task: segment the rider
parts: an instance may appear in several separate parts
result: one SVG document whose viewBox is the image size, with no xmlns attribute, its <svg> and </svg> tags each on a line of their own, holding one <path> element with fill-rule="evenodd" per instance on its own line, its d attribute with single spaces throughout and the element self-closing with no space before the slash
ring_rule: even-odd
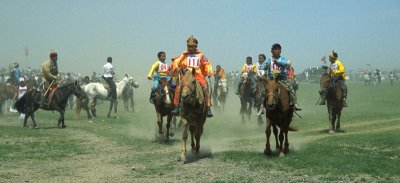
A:
<svg viewBox="0 0 400 183">
<path fill-rule="evenodd" d="M 108 57 L 107 59 L 107 63 L 103 66 L 104 74 L 103 72 L 102 78 L 108 83 L 110 87 L 110 91 L 108 94 L 108 98 L 109 100 L 113 100 L 117 99 L 116 92 L 116 85 L 114 80 L 113 79 L 114 74 L 115 76 L 114 68 L 112 64 L 112 57 Z"/>
<path fill-rule="evenodd" d="M 219 65 L 218 66 L 217 64 L 216 69 L 214 72 L 214 90 L 215 94 L 217 91 L 216 89 L 220 80 L 224 80 L 225 78 L 225 72 L 223 68 Z"/>
<path fill-rule="evenodd" d="M 342 80 L 343 81 L 338 83 L 340 83 L 340 87 L 343 89 L 343 106 L 346 107 L 347 107 L 346 99 L 347 95 L 347 87 L 344 82 L 346 80 L 345 75 L 345 68 L 343 64 L 338 59 L 338 55 L 334 50 L 332 51 L 331 51 L 329 55 L 329 59 L 331 63 L 329 72 L 329 76 L 333 77 L 333 82 L 336 86 L 336 83 L 340 80 Z M 321 98 L 321 103 L 320 101 L 319 105 L 325 105 L 325 101 L 327 92 L 327 88 L 325 88 L 320 92 Z"/>
<path fill-rule="evenodd" d="M 210 107 L 211 103 L 206 76 L 211 77 L 212 73 L 212 68 L 211 63 L 201 51 L 197 47 L 198 43 L 197 39 L 192 36 L 187 39 L 187 49 L 174 61 L 173 66 L 173 70 L 176 71 L 182 68 L 195 69 L 196 74 L 195 77 L 203 89 L 203 93 L 205 101 L 204 101 L 207 107 L 207 117 L 212 117 L 213 115 Z M 181 88 L 177 87 L 174 98 L 174 102 L 175 108 L 173 112 L 175 115 L 179 115 L 180 92 Z"/>
<path fill-rule="evenodd" d="M 256 83 L 255 78 L 254 78 L 257 72 L 257 70 L 256 65 L 252 63 L 252 57 L 248 56 L 246 59 L 246 63 L 243 65 L 241 69 L 242 73 L 247 72 L 248 73 L 251 80 L 251 84 L 252 94 L 256 93 L 255 92 Z M 239 95 L 239 93 L 241 86 L 244 80 L 241 76 L 240 79 L 236 93 L 236 95 Z"/>
<path fill-rule="evenodd" d="M 42 95 L 40 104 L 42 108 L 48 106 L 48 104 L 47 97 L 50 92 L 51 87 L 52 88 L 56 88 L 58 85 L 58 81 L 60 78 L 58 75 L 58 66 L 57 61 L 58 57 L 57 52 L 51 50 L 50 55 L 50 60 L 47 60 L 42 63 L 41 67 L 43 80 L 42 83 Z"/>
<path fill-rule="evenodd" d="M 281 56 L 281 45 L 277 43 L 276 43 L 272 45 L 271 50 L 272 56 L 268 58 L 266 62 L 264 62 L 263 67 L 264 70 L 267 70 L 268 77 L 274 77 L 275 72 L 279 73 L 277 78 L 280 82 L 286 86 L 289 92 L 290 101 L 290 105 L 296 110 L 301 110 L 297 103 L 297 99 L 293 88 L 291 83 L 287 81 L 287 74 L 286 69 L 285 71 L 287 65 L 290 65 L 290 62 L 285 59 L 285 57 Z"/>
<path fill-rule="evenodd" d="M 168 74 L 168 66 L 165 60 L 166 58 L 166 53 L 162 51 L 159 51 L 157 55 L 158 59 L 151 67 L 151 68 L 147 76 L 147 77 L 150 81 L 153 77 L 154 79 L 153 87 L 151 89 L 150 100 L 149 98 L 150 103 L 153 103 L 153 98 L 155 97 L 155 93 L 157 88 L 159 84 L 159 79 L 164 78 L 166 78 L 168 82 L 171 78 Z M 156 74 L 153 76 L 154 71 Z"/>
</svg>

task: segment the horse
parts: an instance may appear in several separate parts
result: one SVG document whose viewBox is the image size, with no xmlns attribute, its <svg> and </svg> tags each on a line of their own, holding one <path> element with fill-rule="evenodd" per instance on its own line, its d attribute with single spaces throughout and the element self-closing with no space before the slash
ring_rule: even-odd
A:
<svg viewBox="0 0 400 183">
<path fill-rule="evenodd" d="M 122 92 L 122 98 L 124 105 L 125 111 L 129 111 L 129 107 L 133 108 L 132 109 L 132 112 L 134 112 L 134 88 L 138 88 L 139 87 L 139 83 L 136 81 L 134 81 L 132 77 L 131 77 L 129 81 L 129 84 L 125 86 Z"/>
<path fill-rule="evenodd" d="M 262 125 L 263 123 L 262 114 L 266 113 L 265 112 L 265 109 L 263 105 L 264 100 L 265 96 L 265 80 L 260 77 L 257 79 L 255 96 L 254 97 L 255 107 L 258 113 L 257 116 L 258 125 Z"/>
<path fill-rule="evenodd" d="M 323 87 L 327 88 L 326 100 L 327 102 L 328 117 L 331 124 L 330 123 L 331 126 L 329 130 L 329 133 L 340 132 L 342 132 L 340 125 L 341 112 L 343 108 L 343 89 L 341 88 L 339 83 L 335 85 L 333 82 L 333 78 L 330 76 L 326 75 L 322 77 L 321 76 L 320 83 L 321 87 Z M 336 81 L 338 82 L 344 82 L 341 80 Z"/>
<path fill-rule="evenodd" d="M 160 78 L 159 81 L 159 85 L 156 90 L 155 95 L 153 99 L 156 112 L 157 116 L 157 122 L 159 129 L 159 134 L 163 134 L 164 133 L 163 126 L 163 117 L 167 116 L 167 121 L 166 128 L 167 130 L 165 136 L 166 134 L 166 139 L 169 139 L 170 133 L 170 129 L 171 123 L 173 116 L 172 112 L 174 108 L 172 101 L 172 98 L 174 93 L 172 89 L 169 80 L 168 82 L 166 78 Z"/>
<path fill-rule="evenodd" d="M 264 150 L 264 155 L 270 155 L 271 153 L 270 145 L 271 125 L 273 128 L 273 132 L 275 137 L 277 153 L 282 156 L 289 151 L 288 131 L 295 131 L 297 130 L 289 126 L 293 116 L 294 110 L 289 104 L 289 92 L 287 88 L 282 84 L 274 77 L 268 78 L 270 79 L 264 78 L 266 82 L 265 86 L 266 94 L 266 98 L 264 102 L 264 105 L 266 109 L 267 124 L 265 134 L 266 132 L 266 140 L 267 138 L 266 146 Z M 279 143 L 278 140 L 278 127 L 280 128 L 279 137 Z"/>
<path fill-rule="evenodd" d="M 6 85 L 0 85 L 0 105 L 1 109 L 0 110 L 0 114 L 3 114 L 3 104 L 8 100 L 14 100 L 15 98 L 15 94 L 18 92 L 16 87 L 13 85 L 9 85 L 10 84 Z M 6 108 L 7 110 L 7 107 Z"/>
<path fill-rule="evenodd" d="M 182 138 L 182 144 L 181 159 L 183 163 L 186 163 L 186 151 L 187 153 L 186 145 L 186 141 L 188 137 L 187 131 L 189 127 L 191 138 L 191 146 L 193 151 L 194 149 L 197 156 L 199 154 L 200 144 L 200 139 L 203 132 L 203 127 L 206 121 L 207 109 L 204 99 L 204 94 L 203 94 L 201 86 L 195 77 L 196 73 L 194 69 L 190 70 L 186 70 L 180 84 L 181 90 L 181 98 L 180 103 L 181 109 L 181 113 L 182 131 L 183 129 Z"/>
<path fill-rule="evenodd" d="M 242 116 L 242 122 L 246 121 L 245 120 L 245 114 L 247 114 L 248 120 L 249 122 L 251 116 L 253 104 L 252 90 L 251 81 L 251 77 L 248 72 L 244 72 L 241 77 L 243 78 L 243 82 L 240 89 L 239 94 L 241 105 L 240 113 Z"/>
<path fill-rule="evenodd" d="M 97 99 L 106 100 L 108 100 L 108 91 L 103 84 L 99 83 L 89 83 L 82 88 L 85 92 L 88 98 L 87 108 L 90 109 L 88 118 L 92 118 L 96 117 L 95 110 L 95 104 Z M 117 98 L 120 98 L 122 94 L 122 91 L 127 84 L 129 83 L 130 79 L 134 79 L 133 78 L 126 75 L 125 76 L 121 81 L 117 82 L 116 83 L 116 90 Z M 109 111 L 107 117 L 110 117 L 111 112 L 114 106 L 114 117 L 117 118 L 117 107 L 118 103 L 117 100 L 111 100 L 110 103 Z"/>
<path fill-rule="evenodd" d="M 24 124 L 23 122 L 23 127 L 27 127 L 27 118 L 31 117 L 33 124 L 33 128 L 38 128 L 38 127 L 34 118 L 34 112 L 40 108 L 44 110 L 50 110 L 54 111 L 55 110 L 59 112 L 60 116 L 58 120 L 58 127 L 65 128 L 66 126 L 64 121 L 64 117 L 66 105 L 69 97 L 73 94 L 77 97 L 82 100 L 86 100 L 86 95 L 82 89 L 79 85 L 77 81 L 60 87 L 56 89 L 51 100 L 50 99 L 49 105 L 44 107 L 40 107 L 40 101 L 42 96 L 42 92 L 36 90 L 32 90 L 27 93 L 15 102 L 15 107 L 19 113 L 25 113 Z"/>
<path fill-rule="evenodd" d="M 217 84 L 216 86 L 218 87 L 214 88 L 213 96 L 214 102 L 215 104 L 216 102 L 216 108 L 221 109 L 222 112 L 224 112 L 225 105 L 228 92 L 228 87 L 226 79 L 219 79 Z"/>
</svg>

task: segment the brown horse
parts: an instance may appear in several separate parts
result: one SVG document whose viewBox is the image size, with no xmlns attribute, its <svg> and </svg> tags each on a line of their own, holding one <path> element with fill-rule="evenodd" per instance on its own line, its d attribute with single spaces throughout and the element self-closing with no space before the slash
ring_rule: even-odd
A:
<svg viewBox="0 0 400 183">
<path fill-rule="evenodd" d="M 251 76 L 246 72 L 245 71 L 242 75 L 243 82 L 240 89 L 239 95 L 241 103 L 241 106 L 240 113 L 242 116 L 242 122 L 246 121 L 245 120 L 245 116 L 247 113 L 247 118 L 249 122 L 250 120 L 252 111 L 253 101 L 252 93 L 251 78 L 250 79 Z"/>
<path fill-rule="evenodd" d="M 17 87 L 16 87 L 13 85 L 0 85 L 0 114 L 4 113 L 3 112 L 3 105 L 5 101 L 10 100 L 14 100 L 17 92 Z"/>
<path fill-rule="evenodd" d="M 159 134 L 163 134 L 164 133 L 163 126 L 163 117 L 167 116 L 167 122 L 166 127 L 167 131 L 165 135 L 168 140 L 170 135 L 172 136 L 173 134 L 170 134 L 170 131 L 171 122 L 173 117 L 172 111 L 174 107 L 172 101 L 173 91 L 171 87 L 169 82 L 164 78 L 160 78 L 158 87 L 156 90 L 154 99 L 154 105 L 156 110 L 157 116 L 157 122 L 159 129 Z"/>
<path fill-rule="evenodd" d="M 339 83 L 334 84 L 333 82 L 333 78 L 327 75 L 323 75 L 320 80 L 320 84 L 321 88 L 326 88 L 327 90 L 326 99 L 327 103 L 328 115 L 331 126 L 329 130 L 329 133 L 339 132 L 343 132 L 343 131 L 340 126 L 341 110 L 342 112 L 343 106 L 343 89 L 341 88 Z M 343 82 L 342 80 L 338 80 L 337 82 Z"/>
<path fill-rule="evenodd" d="M 266 108 L 267 126 L 265 131 L 267 140 L 266 145 L 264 152 L 265 155 L 270 155 L 271 153 L 270 144 L 271 126 L 273 127 L 274 137 L 275 135 L 276 147 L 277 153 L 282 156 L 289 151 L 288 131 L 297 131 L 289 126 L 292 120 L 294 109 L 290 107 L 289 102 L 289 92 L 287 88 L 276 79 L 277 78 L 271 77 L 273 78 L 265 79 L 266 83 L 265 87 L 266 91 L 266 98 L 264 104 Z M 278 140 L 278 127 L 280 128 L 279 137 L 279 143 Z"/>
<path fill-rule="evenodd" d="M 206 120 L 207 111 L 201 86 L 195 78 L 195 70 L 193 69 L 191 70 L 187 70 L 181 81 L 180 85 L 181 89 L 181 100 L 180 104 L 181 108 L 181 119 L 183 132 L 182 137 L 183 140 L 181 158 L 182 162 L 186 163 L 186 151 L 187 153 L 186 145 L 186 141 L 188 137 L 187 129 L 189 128 L 190 133 L 191 137 L 191 144 L 192 150 L 195 150 L 197 156 L 199 154 L 200 144 L 200 139 L 203 132 L 203 127 Z"/>
</svg>

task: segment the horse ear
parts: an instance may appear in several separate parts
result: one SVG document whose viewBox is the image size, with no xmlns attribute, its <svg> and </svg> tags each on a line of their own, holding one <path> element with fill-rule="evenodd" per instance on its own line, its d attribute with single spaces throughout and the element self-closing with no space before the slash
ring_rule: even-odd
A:
<svg viewBox="0 0 400 183">
<path fill-rule="evenodd" d="M 196 72 L 196 71 L 193 67 L 192 69 L 192 75 L 195 76 Z"/>
<path fill-rule="evenodd" d="M 78 81 L 76 79 L 74 82 L 75 87 L 76 86 L 78 85 Z"/>
</svg>

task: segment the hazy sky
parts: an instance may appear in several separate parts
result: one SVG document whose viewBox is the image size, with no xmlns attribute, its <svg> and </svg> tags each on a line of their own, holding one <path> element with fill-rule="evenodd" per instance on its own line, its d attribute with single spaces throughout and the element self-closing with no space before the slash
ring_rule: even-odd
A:
<svg viewBox="0 0 400 183">
<path fill-rule="evenodd" d="M 199 39 L 199 49 L 212 61 L 214 69 L 217 63 L 227 70 L 237 70 L 244 62 L 246 56 L 252 56 L 255 63 L 259 53 L 270 54 L 270 46 L 277 41 L 283 46 L 282 55 L 291 60 L 297 72 L 311 66 L 319 66 L 322 55 L 327 55 L 330 50 L 335 49 L 348 70 L 353 69 L 365 68 L 367 63 L 383 69 L 400 68 L 399 58 L 400 48 L 400 0 L 334 0 L 281 1 L 209 0 L 202 1 L 182 0 L 119 1 L 83 0 L 76 1 L 10 0 L 0 0 L 0 66 L 6 66 L 18 59 L 22 68 L 28 65 L 35 68 L 48 57 L 50 49 L 59 52 L 59 70 L 85 74 L 89 74 L 93 71 L 101 72 L 107 56 L 112 56 L 117 74 L 128 73 L 138 76 L 146 74 L 155 60 L 157 52 L 161 50 L 166 52 L 168 59 L 181 53 L 186 47 L 186 39 L 192 34 Z M 25 63 L 24 50 L 26 45 L 29 49 L 29 55 Z"/>
</svg>

